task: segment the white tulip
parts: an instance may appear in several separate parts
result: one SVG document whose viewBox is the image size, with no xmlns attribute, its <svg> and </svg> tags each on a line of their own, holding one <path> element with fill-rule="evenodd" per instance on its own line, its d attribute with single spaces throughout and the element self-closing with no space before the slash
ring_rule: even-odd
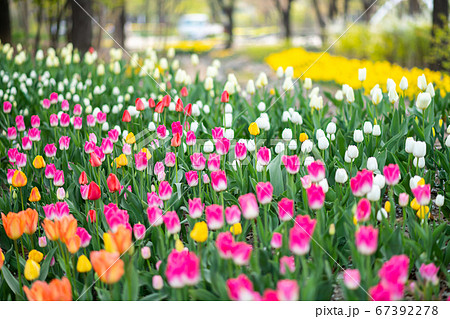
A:
<svg viewBox="0 0 450 319">
<path fill-rule="evenodd" d="M 250 93 L 248 94 L 253 95 L 255 92 L 256 91 L 254 81 L 251 79 L 250 79 L 247 84 L 246 89 L 247 93 Z"/>
<path fill-rule="evenodd" d="M 406 91 L 408 87 L 408 82 L 407 78 L 403 76 L 400 82 L 399 86 L 402 91 Z"/>
<path fill-rule="evenodd" d="M 409 137 L 406 139 L 405 146 L 405 150 L 408 154 L 412 154 L 414 150 L 415 141 L 413 137 Z"/>
<path fill-rule="evenodd" d="M 312 87 L 312 82 L 311 78 L 305 78 L 304 83 L 304 87 L 306 90 L 310 90 Z"/>
<path fill-rule="evenodd" d="M 429 93 L 432 98 L 435 96 L 435 92 L 433 84 L 430 82 L 427 87 L 426 92 Z"/>
<path fill-rule="evenodd" d="M 424 74 L 422 74 L 422 75 L 418 77 L 417 81 L 417 85 L 418 87 L 421 91 L 425 91 L 427 87 L 427 83 L 426 78 Z"/>
<path fill-rule="evenodd" d="M 415 157 L 413 161 L 414 168 L 415 167 L 423 168 L 425 166 L 425 162 L 424 157 Z"/>
<path fill-rule="evenodd" d="M 358 148 L 354 145 L 350 145 L 349 147 L 348 145 L 348 150 L 347 150 L 349 158 L 354 159 L 358 157 L 359 156 L 359 152 Z"/>
<path fill-rule="evenodd" d="M 383 208 L 381 208 L 377 213 L 377 217 L 376 217 L 379 222 L 383 221 L 382 220 L 387 218 L 388 216 L 387 211 Z"/>
<path fill-rule="evenodd" d="M 319 87 L 314 87 L 311 91 L 308 97 L 311 99 L 313 96 L 317 96 L 318 95 L 320 91 Z"/>
<path fill-rule="evenodd" d="M 353 88 L 349 87 L 348 88 L 346 92 L 346 96 L 348 104 L 349 103 L 353 103 L 355 100 L 355 98 Z"/>
<path fill-rule="evenodd" d="M 343 100 L 343 94 L 342 90 L 337 90 L 334 97 L 335 97 L 336 100 L 341 101 Z"/>
<path fill-rule="evenodd" d="M 364 123 L 363 130 L 365 134 L 372 134 L 373 129 L 372 124 L 371 122 L 367 121 Z"/>
<path fill-rule="evenodd" d="M 199 58 L 197 54 L 192 54 L 191 57 L 191 63 L 193 66 L 197 66 L 199 63 Z"/>
<path fill-rule="evenodd" d="M 374 135 L 372 136 L 380 136 L 381 134 L 381 129 L 380 125 L 376 124 L 377 125 L 374 125 L 372 134 Z"/>
<path fill-rule="evenodd" d="M 205 90 L 209 91 L 213 89 L 214 87 L 214 83 L 212 78 L 211 77 L 207 77 L 204 82 L 204 86 Z"/>
<path fill-rule="evenodd" d="M 353 138 L 354 142 L 359 143 L 363 141 L 364 139 L 363 132 L 360 130 L 355 130 L 353 136 Z"/>
<path fill-rule="evenodd" d="M 318 95 L 314 96 L 313 96 L 310 101 L 309 106 L 314 109 L 319 110 L 323 109 L 323 100 L 322 96 L 316 96 Z"/>
<path fill-rule="evenodd" d="M 285 91 L 289 91 L 293 90 L 294 86 L 292 80 L 292 78 L 288 77 L 286 77 L 283 84 L 282 89 Z"/>
<path fill-rule="evenodd" d="M 340 168 L 336 170 L 335 177 L 335 182 L 338 183 L 343 184 L 347 182 L 348 178 L 348 176 L 346 170 L 344 168 Z"/>
<path fill-rule="evenodd" d="M 265 112 L 266 108 L 266 104 L 262 101 L 260 102 L 259 103 L 257 107 L 260 112 Z"/>
<path fill-rule="evenodd" d="M 447 137 L 445 141 L 445 145 L 448 147 L 450 147 L 450 135 L 448 136 Z"/>
<path fill-rule="evenodd" d="M 224 135 L 227 139 L 231 140 L 234 139 L 234 130 L 230 128 L 229 128 L 225 130 Z"/>
<path fill-rule="evenodd" d="M 310 156 L 309 156 L 305 158 L 304 165 L 306 167 L 310 165 L 311 163 L 315 161 L 314 157 Z"/>
<path fill-rule="evenodd" d="M 382 101 L 383 97 L 381 89 L 378 87 L 377 87 L 372 90 L 372 101 L 374 105 L 377 105 Z"/>
<path fill-rule="evenodd" d="M 376 174 L 373 179 L 373 184 L 378 186 L 380 189 L 384 188 L 385 184 L 385 178 L 384 176 L 380 174 Z"/>
<path fill-rule="evenodd" d="M 227 128 L 233 127 L 232 126 L 233 122 L 232 119 L 233 119 L 232 114 L 228 113 L 225 114 L 224 122 L 224 126 Z"/>
<path fill-rule="evenodd" d="M 293 139 L 293 140 L 290 141 L 288 147 L 291 150 L 296 150 L 297 148 L 297 141 Z"/>
<path fill-rule="evenodd" d="M 290 115 L 288 111 L 284 111 L 282 115 L 282 122 L 284 122 L 284 123 L 289 121 L 290 119 Z"/>
<path fill-rule="evenodd" d="M 429 105 L 431 102 L 431 97 L 430 93 L 424 92 L 426 93 L 419 93 L 417 97 L 416 103 L 416 107 L 421 110 L 425 110 Z"/>
<path fill-rule="evenodd" d="M 293 78 L 294 72 L 294 70 L 292 66 L 288 66 L 285 71 L 285 77 L 288 78 Z"/>
<path fill-rule="evenodd" d="M 424 157 L 426 154 L 426 143 L 422 141 L 417 141 L 414 143 L 413 154 L 416 157 Z"/>
<path fill-rule="evenodd" d="M 275 153 L 278 154 L 283 153 L 285 149 L 285 147 L 284 143 L 280 142 L 278 142 L 275 147 Z"/>
<path fill-rule="evenodd" d="M 409 184 L 411 189 L 412 189 L 416 188 L 418 184 L 421 179 L 421 177 L 416 175 L 415 176 L 411 178 Z"/>
<path fill-rule="evenodd" d="M 397 93 L 395 88 L 390 88 L 388 94 L 389 102 L 392 104 L 396 103 L 398 101 L 399 97 Z"/>
<path fill-rule="evenodd" d="M 148 127 L 149 131 L 153 132 L 156 131 L 156 126 L 154 122 L 149 122 Z"/>
<path fill-rule="evenodd" d="M 336 124 L 334 122 L 330 122 L 327 126 L 326 128 L 326 132 L 329 134 L 333 134 L 336 133 Z"/>
<path fill-rule="evenodd" d="M 198 128 L 198 123 L 199 122 L 195 121 L 191 124 L 191 130 L 194 132 L 196 132 Z"/>
<path fill-rule="evenodd" d="M 358 69 L 358 77 L 359 81 L 363 82 L 364 81 L 366 80 L 366 68 L 362 68 Z"/>
<path fill-rule="evenodd" d="M 254 140 L 249 140 L 247 143 L 247 148 L 249 152 L 253 152 L 255 149 L 255 144 Z"/>
<path fill-rule="evenodd" d="M 284 74 L 284 72 L 283 67 L 279 66 L 276 71 L 276 74 L 278 78 L 282 78 Z"/>
<path fill-rule="evenodd" d="M 283 130 L 282 135 L 282 139 L 288 142 L 289 141 L 292 139 L 292 130 L 289 128 L 287 128 Z"/>
<path fill-rule="evenodd" d="M 209 153 L 213 152 L 214 148 L 214 146 L 212 142 L 208 140 L 204 144 L 204 151 L 205 153 Z"/>
<path fill-rule="evenodd" d="M 375 157 L 369 157 L 367 161 L 367 169 L 371 171 L 374 171 L 378 169 L 378 165 L 377 161 Z"/>
<path fill-rule="evenodd" d="M 313 145 L 312 141 L 308 139 L 309 140 L 306 140 L 302 143 L 301 148 L 301 152 L 304 153 L 310 153 L 312 151 Z"/>
<path fill-rule="evenodd" d="M 319 185 L 322 189 L 324 193 L 327 193 L 329 189 L 329 186 L 326 178 L 322 179 L 319 183 Z"/>
<path fill-rule="evenodd" d="M 204 105 L 203 107 L 203 111 L 205 114 L 209 114 L 210 113 L 210 109 L 209 105 Z"/>
<path fill-rule="evenodd" d="M 350 163 L 353 162 L 353 159 L 349 157 L 347 149 L 345 152 L 344 159 L 346 163 Z"/>
<path fill-rule="evenodd" d="M 292 123 L 300 125 L 304 124 L 303 123 L 302 116 L 297 112 L 295 112 L 291 115 L 291 119 Z"/>
<path fill-rule="evenodd" d="M 390 78 L 388 78 L 387 81 L 387 86 L 386 84 L 387 92 L 388 92 L 392 90 L 395 90 L 396 89 L 396 85 L 395 81 Z"/>
<path fill-rule="evenodd" d="M 329 143 L 328 139 L 324 136 L 322 137 L 318 140 L 318 148 L 322 150 L 324 150 L 328 148 L 329 147 Z"/>
<path fill-rule="evenodd" d="M 367 199 L 368 199 L 373 202 L 378 201 L 380 199 L 381 191 L 378 185 L 373 185 L 371 190 L 367 195 Z"/>
<path fill-rule="evenodd" d="M 444 200 L 445 200 L 443 195 L 440 194 L 436 196 L 435 202 L 436 206 L 441 207 L 444 205 Z"/>
</svg>

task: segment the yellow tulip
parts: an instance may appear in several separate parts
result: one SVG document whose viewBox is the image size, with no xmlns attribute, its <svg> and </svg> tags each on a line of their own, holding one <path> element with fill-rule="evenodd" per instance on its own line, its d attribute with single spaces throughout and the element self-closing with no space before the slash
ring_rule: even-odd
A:
<svg viewBox="0 0 450 319">
<path fill-rule="evenodd" d="M 271 94 L 269 95 L 274 95 L 275 93 L 275 91 L 272 87 L 269 92 Z"/>
<path fill-rule="evenodd" d="M 307 138 L 309 138 L 307 134 L 303 132 L 302 134 L 301 132 L 299 139 L 301 143 L 302 143 L 307 140 L 309 139 Z"/>
<path fill-rule="evenodd" d="M 42 253 L 34 249 L 29 252 L 28 259 L 30 259 L 38 263 L 40 263 L 43 259 L 43 255 Z"/>
<path fill-rule="evenodd" d="M 16 170 L 14 173 L 12 180 L 12 185 L 15 187 L 24 187 L 27 183 L 27 179 L 26 175 L 22 171 Z"/>
<path fill-rule="evenodd" d="M 33 161 L 33 164 L 34 168 L 38 169 L 45 168 L 46 166 L 45 160 L 44 160 L 42 156 L 38 155 L 38 157 L 37 155 Z"/>
<path fill-rule="evenodd" d="M 335 224 L 330 224 L 329 229 L 329 233 L 331 236 L 335 235 L 336 230 L 335 229 Z"/>
<path fill-rule="evenodd" d="M 384 207 L 384 208 L 386 211 L 386 212 L 390 213 L 391 211 L 391 205 L 390 201 L 386 201 Z"/>
<path fill-rule="evenodd" d="M 128 164 L 128 160 L 125 154 L 121 154 L 117 159 L 116 157 L 116 162 L 118 166 L 118 167 L 127 166 Z"/>
<path fill-rule="evenodd" d="M 353 219 L 354 226 L 355 225 L 357 225 L 357 221 L 358 222 L 356 217 L 354 214 Z"/>
<path fill-rule="evenodd" d="M 421 178 L 417 184 L 417 185 L 424 186 L 425 185 L 425 181 L 424 178 Z"/>
<path fill-rule="evenodd" d="M 111 237 L 112 236 L 108 233 L 106 231 L 103 235 L 104 246 L 106 251 L 109 252 L 116 252 L 116 249 Z"/>
<path fill-rule="evenodd" d="M 416 198 L 414 198 L 410 203 L 411 208 L 412 208 L 417 211 L 417 209 L 418 211 L 420 207 L 419 203 L 418 203 Z"/>
<path fill-rule="evenodd" d="M 175 243 L 175 249 L 179 252 L 183 251 L 184 247 L 184 246 L 181 240 L 177 239 Z"/>
<path fill-rule="evenodd" d="M 199 242 L 204 242 L 207 240 L 208 236 L 208 230 L 207 225 L 203 220 L 202 222 L 198 222 L 194 225 L 193 229 L 190 233 L 190 236 L 194 241 Z"/>
<path fill-rule="evenodd" d="M 427 206 L 420 206 L 420 207 L 416 214 L 420 219 L 423 219 L 428 218 L 429 214 L 429 207 Z"/>
<path fill-rule="evenodd" d="M 80 273 L 84 273 L 88 272 L 92 269 L 92 265 L 89 260 L 85 255 L 81 255 L 78 259 L 77 264 L 77 271 Z"/>
<path fill-rule="evenodd" d="M 131 131 L 130 133 L 127 134 L 129 135 L 127 135 L 125 140 L 127 144 L 132 144 L 136 143 L 136 140 L 134 135 Z"/>
<path fill-rule="evenodd" d="M 439 119 L 439 127 L 442 127 L 443 123 L 443 119 Z"/>
<path fill-rule="evenodd" d="M 41 196 L 39 191 L 37 187 L 33 187 L 30 193 L 29 200 L 31 202 L 39 202 L 41 200 Z"/>
<path fill-rule="evenodd" d="M 32 281 L 38 278 L 40 274 L 40 265 L 35 261 L 31 259 L 28 259 L 25 265 L 25 268 L 24 273 L 25 277 L 28 281 Z"/>
<path fill-rule="evenodd" d="M 151 159 L 152 155 L 151 154 L 148 150 L 147 148 L 142 148 L 141 152 L 147 153 L 146 154 L 147 160 Z"/>
<path fill-rule="evenodd" d="M 248 130 L 251 135 L 256 136 L 260 134 L 260 130 L 256 122 L 252 122 L 249 126 Z"/>
<path fill-rule="evenodd" d="M 242 233 L 242 225 L 239 223 L 238 223 L 234 224 L 234 225 L 230 227 L 230 232 L 234 235 L 238 235 Z"/>
</svg>

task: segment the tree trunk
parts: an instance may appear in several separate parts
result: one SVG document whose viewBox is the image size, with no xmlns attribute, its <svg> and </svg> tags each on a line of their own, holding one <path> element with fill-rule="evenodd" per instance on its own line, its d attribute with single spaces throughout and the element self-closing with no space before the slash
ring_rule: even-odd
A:
<svg viewBox="0 0 450 319">
<path fill-rule="evenodd" d="M 347 20 L 348 16 L 348 9 L 349 1 L 351 0 L 344 0 L 344 24 Z"/>
<path fill-rule="evenodd" d="M 29 11 L 28 0 L 23 0 L 22 5 L 22 9 L 23 13 L 22 17 L 22 21 L 24 33 L 24 39 L 23 44 L 26 49 L 28 49 L 29 31 Z"/>
<path fill-rule="evenodd" d="M 284 33 L 285 39 L 286 41 L 290 41 L 292 35 L 291 26 L 290 4 L 289 3 L 289 8 L 283 12 L 283 19 Z"/>
<path fill-rule="evenodd" d="M 38 8 L 37 17 L 37 30 L 34 43 L 34 53 L 36 53 L 39 48 L 40 43 L 41 31 L 41 26 L 43 19 L 43 10 L 42 1 L 40 0 L 38 0 L 37 4 Z"/>
<path fill-rule="evenodd" d="M 118 9 L 119 11 L 118 17 L 117 17 L 115 25 L 115 39 L 118 43 L 119 46 L 123 48 L 124 47 L 125 39 L 125 24 L 126 20 L 125 11 L 125 1 L 121 1 L 120 6 Z"/>
<path fill-rule="evenodd" d="M 11 43 L 11 23 L 10 18 L 9 1 L 7 0 L 0 0 L 0 39 L 2 43 Z"/>
<path fill-rule="evenodd" d="M 92 16 L 92 0 L 77 0 L 77 4 L 75 1 L 71 0 L 72 12 L 72 40 L 74 47 L 79 49 L 79 51 L 83 54 L 88 51 L 92 44 L 92 23 L 90 15 Z"/>
<path fill-rule="evenodd" d="M 433 35 L 436 28 L 443 29 L 447 29 L 448 19 L 449 8 L 449 4 L 448 0 L 434 0 L 433 3 L 433 8 L 432 19 L 433 27 L 432 29 Z"/>
<path fill-rule="evenodd" d="M 329 20 L 333 20 L 334 18 L 337 14 L 337 0 L 328 0 L 330 1 L 329 5 L 329 9 L 328 14 Z"/>
<path fill-rule="evenodd" d="M 409 14 L 412 15 L 420 12 L 420 8 L 419 1 L 417 0 L 408 0 L 409 8 Z"/>
<path fill-rule="evenodd" d="M 449 44 L 449 31 L 448 24 L 449 4 L 448 0 L 433 0 L 432 25 L 432 29 L 431 33 L 433 38 L 432 43 L 433 60 L 430 67 L 435 70 L 448 69 L 448 62 L 446 59 L 446 54 L 439 53 L 444 50 L 444 53 Z M 447 62 L 447 66 L 443 63 Z"/>
<path fill-rule="evenodd" d="M 233 32 L 234 22 L 233 18 L 233 14 L 234 8 L 231 6 L 226 8 L 225 7 L 224 12 L 225 14 L 227 19 L 227 23 L 225 25 L 225 34 L 226 32 L 228 36 L 226 44 L 226 49 L 228 49 L 232 47 L 234 38 Z"/>
<path fill-rule="evenodd" d="M 316 14 L 320 28 L 322 29 L 325 28 L 325 21 L 320 10 L 318 0 L 313 0 L 313 3 Z"/>
<path fill-rule="evenodd" d="M 362 0 L 363 8 L 363 12 L 365 12 L 363 16 L 362 17 L 364 21 L 368 22 L 370 19 L 373 7 L 372 8 L 373 2 L 372 0 Z"/>
</svg>

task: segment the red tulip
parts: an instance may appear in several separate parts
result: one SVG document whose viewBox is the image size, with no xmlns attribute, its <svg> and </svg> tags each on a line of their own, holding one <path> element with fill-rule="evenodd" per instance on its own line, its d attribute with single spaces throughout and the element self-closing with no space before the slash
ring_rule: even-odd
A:
<svg viewBox="0 0 450 319">
<path fill-rule="evenodd" d="M 89 161 L 92 166 L 93 167 L 97 167 L 101 166 L 102 163 L 99 157 L 93 152 L 91 153 L 90 154 L 90 159 Z"/>
<path fill-rule="evenodd" d="M 191 116 L 192 112 L 192 105 L 190 102 L 189 105 L 188 103 L 184 109 L 184 114 L 188 116 Z"/>
<path fill-rule="evenodd" d="M 128 110 L 125 110 L 123 114 L 122 121 L 123 122 L 131 122 L 131 116 Z"/>
<path fill-rule="evenodd" d="M 171 146 L 176 147 L 180 146 L 181 142 L 181 137 L 180 133 L 175 133 L 175 134 L 172 139 L 171 142 Z"/>
<path fill-rule="evenodd" d="M 93 181 L 89 184 L 88 196 L 88 200 L 90 200 L 94 201 L 100 199 L 101 195 L 101 191 L 99 185 Z"/>
<path fill-rule="evenodd" d="M 223 91 L 221 98 L 221 102 L 224 103 L 228 103 L 229 101 L 229 95 L 227 91 L 225 91 L 227 90 Z"/>
<path fill-rule="evenodd" d="M 184 105 L 183 104 L 182 100 L 180 99 L 178 99 L 176 103 L 176 112 L 183 112 Z"/>
<path fill-rule="evenodd" d="M 150 108 L 155 108 L 155 101 L 151 98 L 149 98 L 148 103 Z"/>
<path fill-rule="evenodd" d="M 88 222 L 93 223 L 97 222 L 96 221 L 96 211 L 94 210 L 89 210 L 88 215 L 86 218 Z"/>
<path fill-rule="evenodd" d="M 186 87 L 183 87 L 180 92 L 182 94 L 180 95 L 184 97 L 188 96 L 188 91 Z"/>
<path fill-rule="evenodd" d="M 169 95 L 165 95 L 163 98 L 162 102 L 163 102 L 164 107 L 168 107 L 169 106 L 171 101 L 171 97 Z"/>
<path fill-rule="evenodd" d="M 120 186 L 121 186 L 119 181 L 116 175 L 111 173 L 108 177 L 107 180 L 107 185 L 110 192 L 113 193 L 117 191 L 120 191 Z"/>
<path fill-rule="evenodd" d="M 80 175 L 79 178 L 79 184 L 82 185 L 86 185 L 88 183 L 87 176 L 84 170 Z"/>
<path fill-rule="evenodd" d="M 163 112 L 164 108 L 164 106 L 163 101 L 161 101 L 157 103 L 155 110 L 155 112 L 161 114 Z"/>
<path fill-rule="evenodd" d="M 145 106 L 141 98 L 136 98 L 135 103 L 136 110 L 141 111 L 143 111 L 145 108 Z"/>
</svg>

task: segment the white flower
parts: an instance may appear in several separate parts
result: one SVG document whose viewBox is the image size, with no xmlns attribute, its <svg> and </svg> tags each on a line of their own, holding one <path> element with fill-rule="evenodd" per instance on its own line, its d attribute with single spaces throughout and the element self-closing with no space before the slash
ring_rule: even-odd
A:
<svg viewBox="0 0 450 319">
<path fill-rule="evenodd" d="M 318 95 L 320 90 L 319 87 L 314 87 L 311 91 L 309 95 L 310 100 L 313 96 L 317 96 Z"/>
<path fill-rule="evenodd" d="M 297 148 L 297 141 L 293 139 L 293 140 L 290 141 L 288 147 L 291 150 L 296 150 Z"/>
<path fill-rule="evenodd" d="M 385 178 L 384 176 L 380 174 L 376 174 L 374 177 L 373 182 L 373 184 L 378 186 L 380 189 L 384 188 L 385 184 Z"/>
<path fill-rule="evenodd" d="M 353 158 L 352 160 L 348 155 L 348 151 L 346 150 L 345 152 L 344 159 L 346 163 L 350 163 L 353 162 Z"/>
<path fill-rule="evenodd" d="M 197 103 L 194 103 L 192 106 L 192 116 L 198 116 L 200 115 L 200 111 L 199 107 Z"/>
<path fill-rule="evenodd" d="M 354 92 L 352 87 L 348 87 L 345 93 L 346 94 L 347 102 L 349 103 L 353 103 L 355 100 Z"/>
<path fill-rule="evenodd" d="M 408 82 L 407 78 L 403 76 L 401 80 L 399 85 L 400 89 L 404 91 L 407 90 L 408 86 Z"/>
<path fill-rule="evenodd" d="M 227 129 L 228 128 L 232 127 L 233 122 L 232 119 L 233 119 L 232 114 L 228 113 L 225 114 L 224 123 L 225 121 L 224 125 Z"/>
<path fill-rule="evenodd" d="M 312 82 L 311 78 L 305 78 L 304 83 L 304 87 L 306 90 L 310 90 L 312 87 Z"/>
<path fill-rule="evenodd" d="M 342 90 L 337 90 L 334 97 L 335 97 L 336 100 L 341 101 L 343 100 L 343 94 Z"/>
<path fill-rule="evenodd" d="M 284 123 L 289 121 L 290 119 L 290 115 L 288 111 L 284 111 L 282 115 L 282 122 L 284 122 Z"/>
<path fill-rule="evenodd" d="M 308 165 L 315 161 L 314 158 L 315 157 L 309 156 L 305 158 L 304 165 L 305 167 L 310 166 Z"/>
<path fill-rule="evenodd" d="M 326 128 L 326 132 L 329 134 L 333 134 L 336 133 L 336 124 L 334 122 L 330 122 L 327 126 Z"/>
<path fill-rule="evenodd" d="M 398 101 L 399 97 L 397 93 L 395 88 L 390 88 L 388 94 L 389 102 L 392 104 L 396 103 Z"/>
<path fill-rule="evenodd" d="M 284 152 L 285 148 L 285 147 L 284 143 L 280 142 L 278 142 L 275 147 L 275 152 L 276 154 L 280 154 L 280 153 Z"/>
<path fill-rule="evenodd" d="M 327 193 L 329 189 L 329 186 L 326 178 L 322 179 L 319 183 L 319 185 L 322 189 L 324 193 Z"/>
<path fill-rule="evenodd" d="M 392 90 L 394 90 L 394 92 L 396 88 L 396 84 L 395 81 L 390 78 L 387 79 L 387 83 L 386 87 L 388 92 Z"/>
<path fill-rule="evenodd" d="M 316 95 L 312 97 L 309 104 L 310 107 L 316 109 L 316 110 L 320 110 L 323 109 L 323 100 L 322 96 L 318 96 Z"/>
<path fill-rule="evenodd" d="M 386 210 L 383 208 L 381 208 L 377 213 L 377 217 L 376 217 L 379 222 L 380 222 L 384 219 L 386 219 L 388 215 Z"/>
<path fill-rule="evenodd" d="M 196 132 L 198 128 L 198 123 L 199 122 L 195 121 L 191 124 L 191 130 L 194 132 Z"/>
<path fill-rule="evenodd" d="M 276 71 L 276 74 L 278 78 L 282 78 L 284 74 L 284 72 L 283 67 L 279 66 Z"/>
<path fill-rule="evenodd" d="M 102 76 L 105 74 L 105 69 L 104 64 L 99 64 L 97 67 L 97 75 Z"/>
<path fill-rule="evenodd" d="M 283 140 L 287 141 L 287 142 L 291 140 L 292 138 L 292 130 L 289 128 L 287 128 L 283 130 L 282 135 Z"/>
<path fill-rule="evenodd" d="M 149 131 L 153 132 L 154 131 L 156 130 L 156 126 L 154 122 L 149 122 L 148 127 Z"/>
<path fill-rule="evenodd" d="M 318 129 L 316 132 L 316 139 L 319 140 L 320 138 L 325 136 L 325 132 L 321 129 Z"/>
<path fill-rule="evenodd" d="M 322 150 L 324 150 L 328 148 L 329 147 L 329 143 L 328 139 L 324 136 L 322 136 L 318 141 L 318 148 Z"/>
<path fill-rule="evenodd" d="M 255 149 L 255 143 L 253 139 L 252 139 L 248 141 L 247 144 L 247 148 L 249 152 L 253 152 Z"/>
<path fill-rule="evenodd" d="M 447 137 L 445 141 L 445 145 L 448 147 L 450 147 L 450 135 L 448 136 Z"/>
<path fill-rule="evenodd" d="M 214 87 L 214 83 L 212 77 L 207 77 L 204 82 L 204 86 L 205 90 L 209 91 L 213 89 Z"/>
<path fill-rule="evenodd" d="M 292 123 L 296 124 L 301 125 L 303 124 L 303 120 L 301 115 L 297 112 L 295 112 L 291 115 L 291 119 Z"/>
<path fill-rule="evenodd" d="M 373 130 L 372 123 L 368 121 L 367 120 L 364 124 L 363 129 L 364 133 L 367 134 L 371 134 Z"/>
<path fill-rule="evenodd" d="M 285 77 L 288 78 L 292 78 L 294 74 L 294 70 L 292 66 L 288 66 L 285 71 Z"/>
<path fill-rule="evenodd" d="M 353 138 L 354 142 L 359 143 L 363 141 L 364 139 L 363 132 L 360 130 L 355 130 L 353 136 Z"/>
<path fill-rule="evenodd" d="M 415 157 L 413 161 L 414 168 L 415 167 L 423 168 L 425 166 L 425 162 L 424 157 Z"/>
<path fill-rule="evenodd" d="M 376 88 L 372 89 L 371 96 L 372 94 L 372 101 L 374 105 L 377 105 L 382 101 L 383 97 L 381 89 L 378 87 L 374 87 Z"/>
<path fill-rule="evenodd" d="M 422 141 L 417 141 L 414 143 L 413 154 L 416 157 L 424 157 L 426 154 L 426 143 Z"/>
<path fill-rule="evenodd" d="M 381 129 L 380 125 L 376 124 L 377 125 L 374 125 L 372 134 L 374 135 L 372 136 L 380 136 L 381 134 Z"/>
<path fill-rule="evenodd" d="M 266 109 L 266 104 L 262 101 L 260 102 L 259 103 L 257 107 L 260 112 L 264 112 Z"/>
<path fill-rule="evenodd" d="M 434 97 L 435 95 L 435 91 L 432 83 L 430 82 L 427 87 L 426 92 L 429 93 L 431 97 Z"/>
<path fill-rule="evenodd" d="M 348 154 L 348 157 L 352 159 L 354 159 L 358 157 L 359 156 L 359 152 L 358 148 L 354 145 L 350 145 L 350 147 L 349 145 L 347 150 Z"/>
<path fill-rule="evenodd" d="M 367 195 L 367 199 L 368 199 L 373 202 L 376 201 L 378 201 L 380 199 L 381 191 L 379 186 L 377 185 L 373 185 L 371 190 Z"/>
<path fill-rule="evenodd" d="M 209 114 L 210 112 L 210 107 L 208 105 L 204 105 L 203 107 L 203 111 L 205 114 Z"/>
<path fill-rule="evenodd" d="M 427 83 L 426 78 L 424 74 L 422 74 L 422 75 L 418 77 L 417 81 L 417 85 L 418 87 L 421 91 L 425 91 L 427 87 Z"/>
<path fill-rule="evenodd" d="M 312 151 L 313 145 L 312 141 L 308 139 L 309 140 L 306 140 L 302 143 L 301 148 L 301 152 L 304 153 L 310 153 Z"/>
<path fill-rule="evenodd" d="M 378 165 L 377 161 L 375 157 L 369 157 L 367 161 L 367 169 L 371 171 L 374 171 L 378 169 Z"/>
<path fill-rule="evenodd" d="M 247 84 L 246 89 L 247 93 L 250 93 L 248 94 L 252 95 L 254 94 L 256 90 L 255 89 L 255 85 L 253 80 L 251 79 L 250 79 Z"/>
<path fill-rule="evenodd" d="M 365 82 L 366 76 L 366 68 L 361 68 L 359 69 L 358 70 L 358 77 L 359 81 L 363 82 L 364 80 Z"/>
<path fill-rule="evenodd" d="M 430 93 L 424 92 L 426 93 L 422 93 L 422 92 L 418 94 L 416 102 L 416 107 L 421 110 L 425 110 L 429 105 L 431 102 L 431 97 Z"/>
<path fill-rule="evenodd" d="M 344 168 L 340 168 L 336 170 L 335 177 L 335 182 L 337 183 L 344 184 L 348 180 L 348 176 L 346 170 Z"/>
<path fill-rule="evenodd" d="M 435 202 L 436 206 L 441 207 L 444 205 L 444 200 L 445 200 L 443 195 L 440 194 L 436 196 Z"/>
<path fill-rule="evenodd" d="M 416 175 L 410 179 L 410 188 L 413 189 L 417 187 L 418 183 L 421 179 L 421 177 Z"/>
<path fill-rule="evenodd" d="M 292 80 L 292 78 L 288 77 L 286 77 L 283 84 L 282 89 L 285 91 L 289 91 L 293 90 L 294 86 Z"/>
<path fill-rule="evenodd" d="M 406 139 L 405 146 L 405 150 L 408 154 L 412 154 L 413 153 L 415 141 L 413 137 L 409 137 Z"/>
<path fill-rule="evenodd" d="M 102 124 L 102 131 L 108 131 L 109 130 L 109 126 L 108 122 L 106 122 Z"/>
<path fill-rule="evenodd" d="M 197 66 L 199 63 L 199 58 L 197 54 L 192 54 L 191 57 L 191 63 L 193 66 Z"/>
<path fill-rule="evenodd" d="M 209 153 L 213 152 L 214 148 L 214 147 L 213 143 L 209 140 L 204 143 L 204 151 L 205 153 Z"/>
<path fill-rule="evenodd" d="M 234 130 L 230 128 L 228 128 L 227 130 L 226 128 L 224 135 L 227 139 L 231 140 L 234 139 Z"/>
<path fill-rule="evenodd" d="M 263 72 L 261 72 L 258 77 L 256 82 L 256 86 L 259 88 L 267 86 L 268 82 L 267 75 Z"/>
</svg>

